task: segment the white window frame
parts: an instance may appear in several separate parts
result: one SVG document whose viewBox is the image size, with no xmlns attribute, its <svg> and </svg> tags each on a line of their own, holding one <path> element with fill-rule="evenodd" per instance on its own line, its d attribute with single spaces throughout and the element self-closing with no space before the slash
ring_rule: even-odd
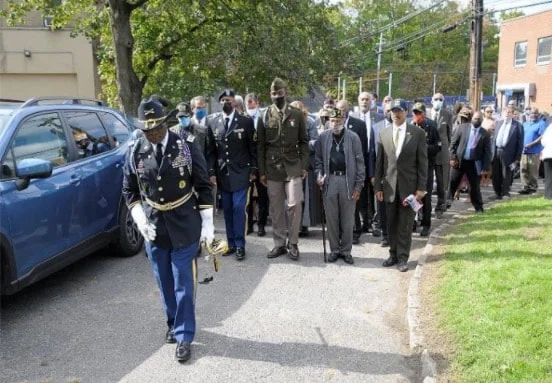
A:
<svg viewBox="0 0 552 383">
<path fill-rule="evenodd" d="M 527 62 L 528 48 L 528 42 L 526 39 L 525 41 L 521 41 L 515 42 L 514 47 L 514 67 L 522 67 L 526 66 Z M 525 59 L 522 63 L 516 56 L 517 56 L 517 46 L 520 44 L 524 44 L 526 45 L 525 50 L 526 54 L 525 55 Z"/>
<path fill-rule="evenodd" d="M 537 54 L 536 61 L 537 65 L 543 65 L 550 64 L 552 60 L 552 36 L 544 36 L 546 37 L 539 38 L 537 42 Z M 547 55 L 541 55 L 539 51 L 541 41 L 547 39 L 551 40 L 550 41 L 551 49 L 549 54 Z M 545 59 L 541 60 L 541 58 L 542 57 Z"/>
</svg>

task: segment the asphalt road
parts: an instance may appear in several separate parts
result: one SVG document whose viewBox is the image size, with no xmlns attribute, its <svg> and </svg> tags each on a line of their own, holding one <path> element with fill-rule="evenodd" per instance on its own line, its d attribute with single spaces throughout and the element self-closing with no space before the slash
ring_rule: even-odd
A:
<svg viewBox="0 0 552 383">
<path fill-rule="evenodd" d="M 321 230 L 313 229 L 309 238 L 300 240 L 301 260 L 295 262 L 286 257 L 269 260 L 266 255 L 273 245 L 269 227 L 267 237 L 248 236 L 247 259 L 240 263 L 232 257 L 221 258 L 221 269 L 215 275 L 210 264 L 200 259 L 200 278 L 213 274 L 215 280 L 207 285 L 198 285 L 196 310 L 198 326 L 192 360 L 182 365 L 174 360 L 174 346 L 163 343 L 166 327 L 159 296 L 148 261 L 142 254 L 126 259 L 113 257 L 106 252 L 99 252 L 61 271 L 14 296 L 3 299 L 1 313 L 1 364 L 0 381 L 5 382 L 365 382 L 399 382 L 416 381 L 418 370 L 417 358 L 409 356 L 406 320 L 406 294 L 410 277 L 425 241 L 415 234 L 408 273 L 382 268 L 381 264 L 388 254 L 371 235 L 363 234 L 361 245 L 353 248 L 355 263 L 352 267 L 339 260 L 334 264 L 323 264 Z M 223 232 L 220 214 L 217 220 L 218 236 Z"/>
</svg>

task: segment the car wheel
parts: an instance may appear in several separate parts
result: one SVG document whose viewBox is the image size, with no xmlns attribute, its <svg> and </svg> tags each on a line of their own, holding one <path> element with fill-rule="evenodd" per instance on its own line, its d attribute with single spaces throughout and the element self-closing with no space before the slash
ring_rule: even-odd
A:
<svg viewBox="0 0 552 383">
<path fill-rule="evenodd" d="M 128 257 L 133 256 L 140 252 L 144 243 L 144 239 L 133 220 L 129 210 L 125 204 L 122 204 L 119 215 L 119 236 L 115 253 L 117 256 L 124 257 Z"/>
</svg>

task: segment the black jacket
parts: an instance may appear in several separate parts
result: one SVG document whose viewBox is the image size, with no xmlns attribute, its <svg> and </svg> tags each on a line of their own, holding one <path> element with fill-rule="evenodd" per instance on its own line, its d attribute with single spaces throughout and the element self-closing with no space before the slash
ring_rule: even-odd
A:
<svg viewBox="0 0 552 383">
<path fill-rule="evenodd" d="M 461 165 L 469 138 L 471 127 L 471 123 L 464 123 L 457 127 L 453 136 L 450 148 L 450 152 L 451 160 L 456 160 Z M 475 161 L 481 161 L 481 170 L 490 171 L 492 153 L 491 150 L 491 142 L 489 133 L 484 128 L 480 127 L 478 137 L 477 135 L 474 157 Z"/>
<path fill-rule="evenodd" d="M 144 137 L 139 138 L 128 150 L 124 167 L 124 176 L 122 194 L 130 210 L 135 204 L 142 203 L 148 220 L 156 225 L 157 231 L 154 245 L 166 249 L 176 249 L 186 247 L 199 240 L 201 232 L 201 219 L 199 210 L 213 207 L 212 185 L 209 181 L 204 157 L 191 136 L 184 140 L 169 130 L 169 136 L 160 167 L 157 163 L 153 145 Z M 150 205 L 146 199 L 160 205 L 175 201 L 191 193 L 191 197 L 185 204 L 168 211 L 160 211 Z"/>
<path fill-rule="evenodd" d="M 346 124 L 345 128 L 350 129 L 358 135 L 360 139 L 366 172 L 366 177 L 372 177 L 374 173 L 374 167 L 370 160 L 370 154 L 368 149 L 367 136 L 367 130 L 365 122 L 357 118 L 353 117 L 349 114 Z M 370 141 L 373 142 L 373 140 Z"/>
<path fill-rule="evenodd" d="M 412 122 L 412 124 L 417 126 L 421 128 L 425 131 L 426 136 L 426 140 L 428 152 L 428 163 L 434 164 L 436 159 L 436 155 L 440 152 L 442 148 L 442 144 L 437 128 L 437 126 L 434 120 L 428 118 L 424 118 L 423 122 L 419 124 Z"/>
<path fill-rule="evenodd" d="M 207 153 L 207 159 L 208 171 L 210 176 L 217 175 L 217 183 L 223 191 L 230 192 L 238 191 L 249 187 L 250 179 L 250 175 L 257 174 L 257 152 L 256 135 L 253 120 L 249 117 L 241 115 L 236 111 L 226 133 L 224 123 L 225 115 L 222 113 L 218 113 L 209 117 L 207 123 L 208 144 Z"/>
</svg>

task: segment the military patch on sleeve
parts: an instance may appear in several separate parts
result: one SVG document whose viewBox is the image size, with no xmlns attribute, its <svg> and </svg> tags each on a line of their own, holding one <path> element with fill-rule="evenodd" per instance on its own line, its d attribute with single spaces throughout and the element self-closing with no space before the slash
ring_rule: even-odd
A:
<svg viewBox="0 0 552 383">
<path fill-rule="evenodd" d="M 191 135 L 188 135 L 187 139 L 185 140 L 188 142 L 193 143 L 195 139 L 195 136 Z"/>
</svg>

